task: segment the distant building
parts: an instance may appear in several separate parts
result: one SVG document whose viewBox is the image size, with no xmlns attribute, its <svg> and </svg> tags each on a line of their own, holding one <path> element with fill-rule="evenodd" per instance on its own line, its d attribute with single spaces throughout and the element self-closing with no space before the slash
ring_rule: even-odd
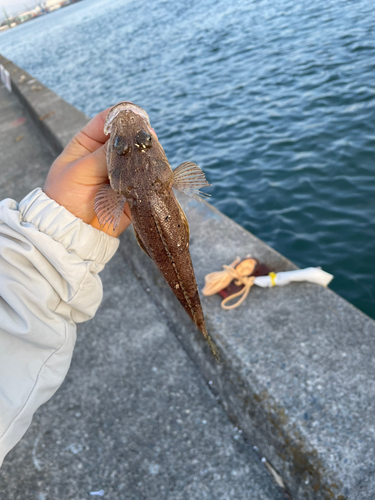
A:
<svg viewBox="0 0 375 500">
<path fill-rule="evenodd" d="M 64 0 L 46 0 L 43 5 L 45 9 L 49 12 L 53 11 L 60 8 L 64 2 L 62 1 Z"/>
<path fill-rule="evenodd" d="M 4 8 L 3 10 L 6 17 L 4 21 L 0 23 L 0 31 L 3 31 L 35 18 L 53 11 L 77 2 L 81 0 L 47 0 L 38 5 L 33 9 L 21 13 L 16 16 L 9 17 Z"/>
</svg>

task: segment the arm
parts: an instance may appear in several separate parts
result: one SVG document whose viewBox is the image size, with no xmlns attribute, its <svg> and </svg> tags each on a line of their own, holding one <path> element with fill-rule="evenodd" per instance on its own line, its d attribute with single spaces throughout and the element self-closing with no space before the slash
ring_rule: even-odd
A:
<svg viewBox="0 0 375 500">
<path fill-rule="evenodd" d="M 44 190 L 35 189 L 18 204 L 9 198 L 0 203 L 0 455 L 0 465 L 8 452 L 21 438 L 31 423 L 32 417 L 37 408 L 51 397 L 62 383 L 69 368 L 76 336 L 76 323 L 85 321 L 93 317 L 102 299 L 102 285 L 98 274 L 118 248 L 118 239 L 99 230 L 97 220 L 93 211 L 93 202 L 96 193 L 107 181 L 104 138 L 101 134 L 105 111 L 92 120 L 70 143 L 51 168 Z M 123 231 L 130 223 L 126 210 L 116 235 Z"/>
</svg>

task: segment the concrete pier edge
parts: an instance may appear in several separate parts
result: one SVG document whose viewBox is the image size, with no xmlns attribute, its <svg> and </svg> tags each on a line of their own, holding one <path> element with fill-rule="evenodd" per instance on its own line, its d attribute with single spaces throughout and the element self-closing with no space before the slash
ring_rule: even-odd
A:
<svg viewBox="0 0 375 500">
<path fill-rule="evenodd" d="M 36 126 L 45 138 L 50 147 L 56 155 L 60 154 L 75 133 L 79 130 L 89 121 L 88 117 L 57 95 L 44 85 L 28 73 L 7 59 L 0 55 L 0 62 L 10 74 L 12 86 L 12 91 L 18 98 L 33 119 Z"/>
<path fill-rule="evenodd" d="M 236 311 L 222 311 L 218 295 L 202 299 L 208 329 L 220 349 L 222 361 L 219 365 L 213 358 L 200 333 L 196 330 L 149 258 L 139 249 L 132 231 L 128 229 L 121 238 L 120 252 L 162 313 L 232 420 L 236 422 L 259 452 L 279 473 L 294 499 L 362 499 L 375 497 L 375 467 L 373 459 L 375 448 L 375 377 L 374 364 L 375 342 L 375 322 L 331 291 L 312 284 L 297 284 L 273 290 L 252 289 L 244 305 Z M 229 264 L 238 255 L 243 257 L 250 253 L 276 272 L 296 268 L 291 262 L 208 204 L 200 204 L 181 195 L 180 202 L 187 216 L 191 230 L 191 253 L 200 290 L 207 273 L 220 270 L 223 264 Z M 87 117 L 10 61 L 0 56 L 0 62 L 10 73 L 13 92 L 17 95 L 56 154 L 62 150 L 74 134 L 88 122 Z"/>
</svg>

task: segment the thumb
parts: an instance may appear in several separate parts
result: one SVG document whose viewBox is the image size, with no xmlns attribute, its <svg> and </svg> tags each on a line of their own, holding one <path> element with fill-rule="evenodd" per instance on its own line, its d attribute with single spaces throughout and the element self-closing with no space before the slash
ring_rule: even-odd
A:
<svg viewBox="0 0 375 500">
<path fill-rule="evenodd" d="M 87 170 L 88 168 L 90 172 L 86 172 L 91 176 L 96 177 L 100 183 L 104 183 L 108 180 L 107 160 L 106 162 L 107 149 L 108 141 L 100 147 L 83 160 L 83 162 Z"/>
</svg>

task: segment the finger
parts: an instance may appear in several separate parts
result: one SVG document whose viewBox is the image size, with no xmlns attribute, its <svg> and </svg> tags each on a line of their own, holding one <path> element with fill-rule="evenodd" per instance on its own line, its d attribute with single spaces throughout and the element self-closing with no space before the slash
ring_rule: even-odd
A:
<svg viewBox="0 0 375 500">
<path fill-rule="evenodd" d="M 107 163 L 106 158 L 108 141 L 99 148 L 95 151 L 85 158 L 85 164 L 88 166 L 86 167 L 89 171 L 88 174 L 92 176 L 97 176 L 107 181 L 108 175 Z"/>
<path fill-rule="evenodd" d="M 110 107 L 97 114 L 93 119 L 89 121 L 85 127 L 74 136 L 73 141 L 75 140 L 84 148 L 89 152 L 93 152 L 105 143 L 109 139 L 104 133 L 104 126 L 106 118 L 111 108 Z"/>
<path fill-rule="evenodd" d="M 106 150 L 107 148 L 106 143 L 92 153 L 79 159 L 69 166 L 69 168 L 65 169 L 65 178 L 69 178 L 71 182 L 77 185 L 85 186 L 87 189 L 90 188 L 92 196 L 95 197 L 97 191 L 108 182 L 108 174 L 106 158 Z"/>
</svg>

